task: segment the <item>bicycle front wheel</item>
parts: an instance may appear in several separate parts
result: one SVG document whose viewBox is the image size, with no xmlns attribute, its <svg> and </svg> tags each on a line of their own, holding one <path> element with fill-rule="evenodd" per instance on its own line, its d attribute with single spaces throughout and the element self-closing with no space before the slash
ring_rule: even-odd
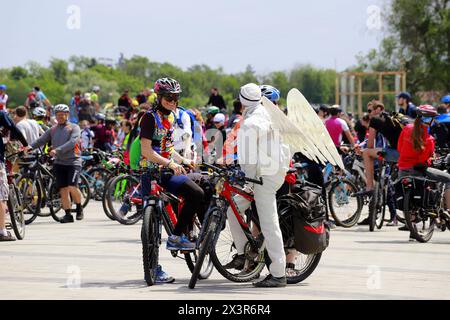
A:
<svg viewBox="0 0 450 320">
<path fill-rule="evenodd" d="M 33 180 L 32 178 L 25 176 L 20 176 L 16 181 L 17 186 L 23 198 L 24 212 L 25 222 L 27 225 L 32 223 L 36 219 L 38 215 L 41 210 L 42 198 L 42 188 L 40 180 Z"/>
<path fill-rule="evenodd" d="M 159 258 L 160 234 L 159 222 L 156 216 L 156 209 L 152 206 L 150 206 L 145 209 L 142 227 L 141 232 L 141 237 L 143 257 L 144 278 L 148 286 L 153 286 L 156 281 L 157 271 Z"/>
<path fill-rule="evenodd" d="M 110 212 L 119 223 L 126 225 L 132 225 L 137 223 L 142 217 L 143 200 L 142 199 L 138 179 L 131 175 L 124 175 L 114 180 L 108 187 L 108 208 Z"/>
<path fill-rule="evenodd" d="M 214 266 L 212 262 L 209 254 L 208 253 L 204 259 L 203 265 L 199 273 L 198 278 L 200 280 L 208 279 L 214 270 Z M 191 273 L 193 272 L 196 264 L 198 260 L 199 256 L 197 251 L 193 251 L 195 252 L 190 252 L 185 254 L 185 260 L 188 267 Z M 194 224 L 193 230 L 190 238 L 194 241 L 199 237 L 202 226 L 198 218 L 196 218 Z"/>
<path fill-rule="evenodd" d="M 17 187 L 10 185 L 9 196 L 7 203 L 13 229 L 16 236 L 18 240 L 23 240 L 25 236 L 25 225 L 26 225 L 24 216 L 23 211 L 23 205 L 21 201 L 21 196 L 19 191 Z"/>
</svg>

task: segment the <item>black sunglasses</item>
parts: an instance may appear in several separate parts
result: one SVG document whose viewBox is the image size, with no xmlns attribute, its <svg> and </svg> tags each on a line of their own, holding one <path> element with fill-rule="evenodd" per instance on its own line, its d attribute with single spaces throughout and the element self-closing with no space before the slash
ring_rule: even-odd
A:
<svg viewBox="0 0 450 320">
<path fill-rule="evenodd" d="M 166 95 L 163 95 L 163 97 L 166 101 L 170 103 L 171 102 L 178 102 L 180 98 L 179 95 L 175 94 L 170 94 Z"/>
</svg>

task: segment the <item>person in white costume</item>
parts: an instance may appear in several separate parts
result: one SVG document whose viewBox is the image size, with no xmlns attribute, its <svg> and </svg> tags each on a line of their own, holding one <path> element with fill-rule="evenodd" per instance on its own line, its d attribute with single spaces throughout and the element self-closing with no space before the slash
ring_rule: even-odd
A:
<svg viewBox="0 0 450 320">
<path fill-rule="evenodd" d="M 244 108 L 244 119 L 238 134 L 238 157 L 241 168 L 247 177 L 255 179 L 263 178 L 263 185 L 253 185 L 255 202 L 260 221 L 261 229 L 265 239 L 266 248 L 271 262 L 269 266 L 270 275 L 260 282 L 254 283 L 254 287 L 286 287 L 286 276 L 285 272 L 286 260 L 282 236 L 277 213 L 276 192 L 282 185 L 288 169 L 290 157 L 289 150 L 282 142 L 281 136 L 274 128 L 269 114 L 261 103 L 262 94 L 260 87 L 255 84 L 247 84 L 240 90 L 240 100 Z M 247 241 L 238 222 L 230 208 L 227 213 L 229 224 L 237 250 L 237 254 L 227 268 L 239 268 L 239 264 L 245 263 L 244 250 Z M 234 200 L 242 213 L 250 207 L 251 203 L 240 196 L 236 196 Z"/>
</svg>

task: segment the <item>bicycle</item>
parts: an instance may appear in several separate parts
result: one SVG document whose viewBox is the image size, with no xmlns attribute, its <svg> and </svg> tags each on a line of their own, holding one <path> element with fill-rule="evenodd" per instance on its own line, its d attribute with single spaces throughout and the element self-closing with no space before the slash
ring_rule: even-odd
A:
<svg viewBox="0 0 450 320">
<path fill-rule="evenodd" d="M 253 196 L 250 192 L 244 189 L 245 183 L 251 183 L 263 185 L 262 179 L 258 180 L 247 178 L 239 171 L 218 168 L 208 164 L 204 164 L 210 171 L 216 185 L 216 193 L 213 197 L 210 208 L 206 214 L 197 242 L 197 249 L 199 253 L 197 262 L 189 283 L 189 288 L 194 289 L 197 282 L 197 273 L 202 267 L 204 256 L 209 255 L 217 271 L 228 280 L 235 282 L 247 282 L 259 278 L 260 274 L 266 263 L 267 256 L 263 234 L 259 232 L 260 227 Z M 229 258 L 235 249 L 234 243 L 227 230 L 226 221 L 228 205 L 232 210 L 248 241 L 245 247 L 245 262 L 243 270 L 236 270 L 240 273 L 233 273 L 224 267 L 229 262 Z M 286 277 L 289 284 L 299 283 L 307 278 L 317 266 L 322 254 L 308 255 L 305 262 L 299 268 L 296 264 L 296 276 Z M 283 239 L 289 239 L 293 237 L 292 224 L 288 221 L 289 217 L 280 213 L 280 226 L 283 232 Z M 247 210 L 245 215 L 242 215 L 233 199 L 233 195 L 240 195 L 252 203 L 251 209 Z M 223 244 L 219 242 L 221 235 Z"/>
<path fill-rule="evenodd" d="M 375 227 L 379 230 L 383 227 L 387 204 L 388 193 L 393 181 L 396 177 L 396 163 L 386 161 L 386 152 L 378 152 L 378 164 L 379 162 L 377 173 L 375 177 L 375 183 L 373 195 L 369 203 L 369 228 L 370 232 L 375 231 Z"/>
<path fill-rule="evenodd" d="M 159 251 L 162 241 L 162 226 L 169 237 L 173 234 L 177 220 L 175 209 L 179 212 L 184 202 L 171 194 L 165 191 L 156 181 L 164 171 L 157 172 L 153 172 L 153 180 L 151 186 L 151 192 L 149 196 L 142 197 L 144 206 L 143 213 L 143 222 L 141 232 L 141 239 L 143 251 L 143 259 L 144 277 L 148 286 L 155 285 L 157 268 L 159 263 Z M 183 254 L 187 265 L 190 271 L 193 272 L 199 258 L 195 252 L 185 251 L 171 251 L 172 256 L 175 258 L 179 257 L 179 253 Z M 213 266 L 210 260 L 201 270 L 196 270 L 197 277 L 201 279 L 207 279 L 211 274 L 213 270 Z M 201 225 L 197 219 L 194 220 L 190 236 L 191 241 L 195 241 L 198 231 Z"/>
<path fill-rule="evenodd" d="M 14 180 L 14 174 L 12 170 L 12 164 L 8 160 L 12 158 L 22 154 L 22 152 L 10 155 L 6 159 L 5 166 L 7 173 L 8 183 L 9 187 L 9 191 L 7 203 L 7 208 L 9 213 L 10 219 L 10 223 L 6 225 L 6 229 L 13 229 L 14 233 L 18 240 L 23 240 L 25 237 L 25 225 L 26 227 L 25 219 L 23 211 L 24 207 L 22 199 L 22 195 Z"/>
</svg>

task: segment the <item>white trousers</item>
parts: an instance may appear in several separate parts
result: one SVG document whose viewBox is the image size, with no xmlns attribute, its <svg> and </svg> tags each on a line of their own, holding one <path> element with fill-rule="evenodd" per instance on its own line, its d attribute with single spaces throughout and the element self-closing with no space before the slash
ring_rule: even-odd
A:
<svg viewBox="0 0 450 320">
<path fill-rule="evenodd" d="M 254 185 L 254 197 L 262 232 L 264 236 L 267 252 L 272 262 L 269 268 L 271 274 L 275 277 L 285 277 L 286 258 L 277 210 L 276 193 L 283 183 L 284 180 L 278 176 L 263 176 L 264 186 Z M 227 212 L 228 221 L 233 238 L 239 255 L 243 254 L 247 240 L 237 219 L 230 206 Z M 235 196 L 234 199 L 242 215 L 251 206 L 250 202 L 241 196 Z"/>
</svg>

